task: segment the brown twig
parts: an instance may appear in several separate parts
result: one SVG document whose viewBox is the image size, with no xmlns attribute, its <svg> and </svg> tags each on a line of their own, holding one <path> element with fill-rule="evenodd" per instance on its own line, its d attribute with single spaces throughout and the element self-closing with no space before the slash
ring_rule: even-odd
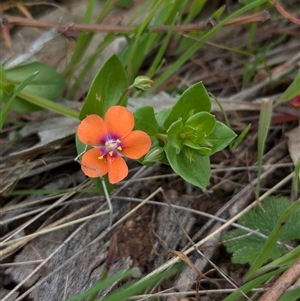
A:
<svg viewBox="0 0 300 301">
<path fill-rule="evenodd" d="M 269 2 L 277 9 L 277 10 L 283 17 L 298 25 L 300 25 L 300 19 L 294 16 L 285 9 L 281 4 L 276 1 L 273 0 Z"/>
<path fill-rule="evenodd" d="M 259 301 L 278 300 L 281 295 L 299 278 L 300 274 L 300 258 L 298 258 L 292 266 L 283 274 L 278 278 L 272 286 L 259 300 Z"/>
<path fill-rule="evenodd" d="M 86 24 L 64 23 L 58 23 L 42 21 L 43 20 L 29 19 L 25 18 L 16 16 L 2 15 L 0 18 L 0 25 L 3 26 L 14 25 L 18 25 L 28 27 L 34 27 L 38 28 L 45 29 L 57 28 L 58 32 L 63 32 L 67 30 L 71 30 L 79 32 L 96 32 L 119 33 L 130 32 L 135 30 L 138 26 L 126 25 L 116 25 L 94 24 Z M 267 21 L 270 17 L 268 11 L 264 11 L 253 15 L 249 15 L 233 19 L 227 22 L 225 25 L 242 25 L 252 23 L 263 22 Z M 209 20 L 195 24 L 182 25 L 173 27 L 173 32 L 185 32 L 201 30 L 206 30 L 210 29 L 216 25 L 217 21 L 210 19 Z M 166 25 L 159 25 L 161 26 L 151 27 L 150 26 L 149 31 L 158 32 L 168 32 L 170 26 Z"/>
</svg>

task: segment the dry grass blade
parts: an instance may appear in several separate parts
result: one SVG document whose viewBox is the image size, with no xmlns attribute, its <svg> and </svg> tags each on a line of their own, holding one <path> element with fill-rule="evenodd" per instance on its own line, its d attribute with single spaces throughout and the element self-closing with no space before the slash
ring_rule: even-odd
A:
<svg viewBox="0 0 300 301">
<path fill-rule="evenodd" d="M 28 114 L 10 113 L 7 125 L 0 133 L 1 247 L 0 280 L 5 279 L 4 286 L 0 288 L 0 299 L 4 301 L 39 300 L 55 301 L 67 299 L 93 286 L 98 280 L 103 268 L 111 236 L 118 233 L 118 250 L 111 271 L 117 273 L 135 266 L 148 279 L 180 261 L 185 261 L 187 266 L 174 278 L 159 283 L 152 289 L 130 299 L 145 300 L 152 297 L 167 301 L 191 299 L 195 297 L 218 301 L 234 291 L 246 268 L 234 265 L 220 242 L 220 235 L 230 227 L 243 229 L 251 235 L 266 236 L 235 223 L 241 216 L 256 205 L 254 190 L 257 182 L 257 142 L 258 120 L 262 98 L 268 98 L 273 104 L 286 89 L 299 71 L 299 31 L 291 13 L 297 4 L 292 0 L 284 8 L 274 1 L 270 11 L 253 14 L 232 20 L 211 39 L 168 78 L 155 95 L 138 97 L 130 95 L 128 107 L 133 111 L 142 106 L 153 106 L 155 112 L 170 108 L 184 89 L 201 80 L 209 92 L 217 97 L 227 115 L 231 127 L 238 135 L 251 123 L 250 130 L 236 150 L 226 149 L 211 156 L 211 179 L 207 190 L 201 190 L 185 182 L 168 167 L 160 163 L 146 169 L 135 162 L 128 161 L 129 177 L 117 186 L 110 196 L 112 206 L 111 217 L 113 222 L 110 229 L 107 204 L 82 173 L 79 164 L 73 160 L 77 156 L 74 137 L 79 120 L 69 123 L 70 118 L 63 119 L 45 111 Z M 87 1 L 60 1 L 61 6 L 43 15 L 35 15 L 31 9 L 36 3 L 43 14 L 46 2 L 24 2 L 23 6 L 33 17 L 24 18 L 12 15 L 1 16 L 2 28 L 8 34 L 8 23 L 15 27 L 10 31 L 12 51 L 6 51 L 3 38 L 3 62 L 7 68 L 33 60 L 38 60 L 63 71 L 74 49 L 78 32 L 105 32 L 95 34 L 95 42 L 80 64 L 85 65 L 90 57 L 97 54 L 101 60 L 96 62 L 73 99 L 58 101 L 65 106 L 79 111 L 93 78 L 106 57 L 111 55 L 120 41 L 99 55 L 98 48 L 106 33 L 113 34 L 134 30 L 144 17 L 144 11 L 139 12 L 140 19 L 132 16 L 144 1 L 134 1 L 135 5 L 129 9 L 116 9 L 107 15 L 104 23 L 98 24 L 91 19 L 90 24 L 83 24 L 82 15 Z M 298 159 L 294 144 L 300 111 L 287 102 L 273 108 L 261 173 L 261 203 L 269 195 L 290 195 L 294 164 Z M 154 79 L 164 73 L 194 43 L 202 43 L 200 34 L 192 32 L 218 23 L 203 21 L 203 16 L 209 16 L 221 6 L 221 1 L 207 1 L 204 9 L 194 21 L 176 24 Z M 145 28 L 145 34 L 163 37 L 143 59 L 139 74 L 146 74 L 155 58 L 170 25 Z M 218 105 L 212 99 L 212 112 L 218 120 L 225 121 Z M 258 297 L 273 290 L 269 288 L 255 288 Z M 14 2 L 5 2 L 0 9 L 11 9 Z M 25 25 L 40 28 L 41 35 L 37 37 L 33 30 Z M 227 13 L 234 12 L 239 4 L 230 4 Z M 288 252 L 294 248 L 288 242 L 282 245 Z M 115 288 L 111 285 L 99 298 L 103 297 Z M 90 1 L 95 3 L 96 12 L 103 1 Z M 75 78 L 82 75 L 80 67 L 74 74 Z M 168 255 L 159 257 L 152 249 Z M 178 19 L 190 13 L 188 9 Z M 299 275 L 297 267 L 293 275 Z M 48 32 L 41 28 L 52 28 Z M 231 283 L 233 288 L 226 288 Z"/>
</svg>

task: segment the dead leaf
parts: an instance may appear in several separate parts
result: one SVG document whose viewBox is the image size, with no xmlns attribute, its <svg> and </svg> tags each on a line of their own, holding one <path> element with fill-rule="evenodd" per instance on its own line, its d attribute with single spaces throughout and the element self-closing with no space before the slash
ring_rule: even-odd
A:
<svg viewBox="0 0 300 301">
<path fill-rule="evenodd" d="M 286 135 L 288 138 L 288 149 L 294 165 L 296 165 L 300 157 L 300 126 L 298 126 L 286 134 Z"/>
</svg>

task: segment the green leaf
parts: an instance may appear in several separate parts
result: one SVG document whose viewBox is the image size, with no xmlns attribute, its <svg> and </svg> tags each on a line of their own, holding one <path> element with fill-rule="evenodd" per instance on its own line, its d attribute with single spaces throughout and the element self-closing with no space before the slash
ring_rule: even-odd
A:
<svg viewBox="0 0 300 301">
<path fill-rule="evenodd" d="M 184 140 L 184 145 L 188 147 L 196 150 L 200 150 L 202 148 L 199 144 L 187 139 Z M 193 136 L 192 138 L 194 138 Z"/>
<path fill-rule="evenodd" d="M 184 125 L 181 117 L 177 121 L 173 122 L 167 131 L 167 133 L 169 144 L 176 148 L 176 153 L 179 153 L 184 146 L 184 145 L 193 149 L 198 150 L 198 154 L 202 155 L 206 155 L 210 154 L 210 147 L 209 143 L 205 143 L 205 145 L 201 145 L 206 135 L 210 133 L 213 129 L 216 123 L 215 116 L 207 112 L 199 112 L 189 118 Z M 206 147 L 209 146 L 209 148 Z"/>
<path fill-rule="evenodd" d="M 286 268 L 290 266 L 299 258 L 300 252 L 300 245 L 299 245 L 287 253 L 277 259 L 274 260 L 260 268 L 257 272 L 257 275 L 260 275 L 264 273 L 276 269 L 274 268 L 286 267 Z"/>
<path fill-rule="evenodd" d="M 260 193 L 260 188 L 261 176 L 263 169 L 262 164 L 263 166 L 263 158 L 265 149 L 270 125 L 272 116 L 272 111 L 273 107 L 272 104 L 272 100 L 269 98 L 263 98 L 261 102 L 260 110 L 259 123 L 258 132 L 257 145 L 258 169 L 257 176 L 258 180 L 256 186 L 256 196 L 258 197 Z"/>
<path fill-rule="evenodd" d="M 246 230 L 236 229 L 231 231 L 223 235 L 222 238 L 229 253 L 233 253 L 232 261 L 236 263 L 244 263 L 249 262 L 251 265 L 257 258 L 264 246 L 268 237 L 272 232 L 286 209 L 290 206 L 291 202 L 287 199 L 283 197 L 279 198 L 269 197 L 263 203 L 264 212 L 259 206 L 256 206 L 242 216 L 238 222 L 240 224 L 253 230 L 259 230 L 259 232 L 267 236 L 266 238 L 260 237 L 254 234 L 240 237 L 247 234 Z M 284 226 L 282 231 L 280 234 L 279 239 L 283 241 L 286 240 L 299 239 L 300 236 L 298 224 L 300 213 L 300 208 L 296 209 Z M 275 244 L 275 246 L 270 250 L 266 260 L 279 258 L 283 253 L 285 249 L 281 245 Z"/>
<path fill-rule="evenodd" d="M 243 278 L 246 281 L 252 277 L 268 258 L 268 255 L 272 249 L 276 246 L 276 243 L 280 238 L 286 225 L 290 218 L 300 207 L 300 198 L 299 200 L 290 204 L 284 211 L 280 216 L 276 224 L 272 230 L 267 240 L 260 251 L 257 257 Z M 296 224 L 297 232 L 299 232 L 298 223 Z M 299 211 L 295 214 L 297 214 L 297 219 L 299 216 Z M 295 227 L 295 223 L 293 226 Z"/>
<path fill-rule="evenodd" d="M 244 5 L 247 5 L 251 3 L 252 2 L 254 1 L 252 0 L 239 0 L 239 4 L 240 3 Z"/>
<path fill-rule="evenodd" d="M 178 120 L 172 123 L 167 132 L 168 140 L 169 145 L 176 149 L 176 153 L 179 153 L 183 147 L 183 140 L 181 136 L 183 132 L 184 126 L 182 120 L 182 118 L 179 118 Z"/>
<path fill-rule="evenodd" d="M 87 96 L 83 107 L 80 114 L 80 120 L 84 119 L 88 115 L 93 114 L 97 114 L 102 117 L 104 117 L 105 113 L 112 106 L 119 105 L 126 106 L 128 97 L 126 93 L 128 86 L 128 82 L 125 71 L 122 64 L 119 59 L 116 55 L 112 55 L 104 64 L 94 79 L 92 83 Z"/>
<path fill-rule="evenodd" d="M 279 269 L 275 269 L 277 270 L 265 274 L 258 277 L 246 283 L 237 289 L 232 293 L 221 301 L 236 301 L 240 299 L 238 298 L 244 296 L 242 295 L 242 291 L 244 294 L 249 292 L 254 288 L 256 288 L 263 284 L 265 282 L 269 280 L 273 277 L 285 271 L 285 268 L 281 268 Z"/>
<path fill-rule="evenodd" d="M 299 300 L 300 292 L 300 286 L 295 286 L 295 287 L 290 289 L 287 291 L 282 295 L 280 297 L 278 300 L 279 301 L 295 301 Z"/>
<path fill-rule="evenodd" d="M 211 148 L 209 147 L 203 147 L 201 146 L 197 151 L 197 153 L 201 156 L 210 156 L 211 154 Z"/>
<path fill-rule="evenodd" d="M 5 71 L 7 81 L 15 85 L 19 85 L 21 83 L 27 78 L 36 72 L 40 73 L 24 88 L 24 92 L 28 92 L 34 94 L 52 101 L 56 101 L 61 95 L 65 87 L 65 82 L 63 78 L 60 74 L 50 67 L 40 62 L 35 62 L 20 66 Z M 11 107 L 12 110 L 22 113 L 35 111 L 40 109 L 40 107 L 32 104 L 25 101 L 20 97 L 16 97 L 16 98 Z M 8 95 L 4 101 L 8 101 L 11 96 L 12 95 Z"/>
<path fill-rule="evenodd" d="M 133 0 L 119 0 L 116 5 L 118 7 L 126 9 L 126 8 L 130 8 L 133 4 L 134 3 Z"/>
<path fill-rule="evenodd" d="M 229 146 L 231 151 L 234 152 L 245 138 L 247 135 L 251 127 L 251 124 L 248 124 L 246 128 L 240 133 L 234 143 Z"/>
<path fill-rule="evenodd" d="M 211 102 L 207 92 L 202 82 L 200 82 L 195 84 L 189 88 L 185 91 L 183 93 L 172 108 L 163 125 L 166 130 L 169 128 L 172 123 L 176 121 L 181 117 L 184 123 L 185 123 L 188 118 L 197 113 L 203 111 L 209 112 L 211 108 Z"/>
<path fill-rule="evenodd" d="M 5 82 L 7 81 L 5 73 L 5 71 L 2 65 L 0 63 L 0 88 L 2 91 L 2 86 L 3 88 Z"/>
<path fill-rule="evenodd" d="M 159 126 L 159 131 L 162 132 L 166 132 L 166 130 L 165 130 L 163 125 L 167 117 L 170 113 L 171 112 L 171 108 L 167 108 L 162 110 L 156 114 L 155 113 L 155 117 Z"/>
<path fill-rule="evenodd" d="M 207 137 L 213 130 L 215 126 L 216 122 L 215 116 L 207 112 L 200 112 L 195 114 L 188 119 L 185 124 L 186 126 L 190 126 L 192 128 L 198 133 L 199 133 L 201 137 L 202 137 L 204 133 Z M 199 139 L 201 140 L 197 140 L 198 143 L 202 142 L 203 138 Z"/>
<path fill-rule="evenodd" d="M 210 17 L 210 19 L 216 20 L 220 19 L 224 12 L 226 8 L 226 5 L 222 5 L 221 7 L 214 12 L 213 13 Z"/>
<path fill-rule="evenodd" d="M 205 141 L 212 145 L 211 151 L 210 155 L 211 155 L 225 148 L 236 136 L 236 134 L 228 127 L 224 124 L 218 121 L 217 120 L 215 126 L 213 130 L 209 135 L 209 136 L 205 138 Z"/>
<path fill-rule="evenodd" d="M 252 0 L 250 4 L 232 13 L 227 17 L 223 19 L 216 25 L 202 36 L 201 37 L 201 42 L 197 41 L 192 44 L 185 52 L 181 54 L 179 58 L 162 72 L 160 76 L 156 78 L 155 83 L 152 88 L 153 90 L 160 86 L 176 72 L 177 72 L 182 65 L 188 60 L 201 48 L 203 44 L 213 36 L 217 32 L 219 32 L 221 27 L 231 19 L 236 18 L 250 10 L 266 3 L 270 0 Z"/>
<path fill-rule="evenodd" d="M 143 279 L 141 279 L 134 283 L 131 283 L 112 292 L 103 299 L 102 300 L 102 301 L 106 301 L 127 300 L 131 297 L 146 290 L 147 288 L 152 287 L 166 279 L 167 279 L 175 275 L 177 275 L 181 272 L 183 267 L 183 262 L 182 264 L 181 262 L 174 265 L 170 268 L 163 271 L 150 277 L 145 276 Z"/>
<path fill-rule="evenodd" d="M 159 126 L 156 120 L 153 107 L 147 106 L 139 108 L 134 112 L 135 125 L 134 128 L 146 132 L 149 136 L 153 136 L 157 134 Z"/>
<path fill-rule="evenodd" d="M 4 122 L 11 106 L 13 102 L 21 90 L 25 88 L 38 74 L 38 72 L 35 72 L 29 76 L 21 83 L 18 86 L 15 91 L 11 98 L 8 101 L 5 106 L 0 112 L 0 130 L 1 130 L 4 124 Z"/>
<path fill-rule="evenodd" d="M 201 188 L 205 188 L 208 185 L 210 177 L 210 162 L 208 156 L 201 156 L 195 151 L 189 148 L 184 148 L 178 155 L 175 149 L 168 143 L 165 149 L 166 155 L 169 163 L 173 170 L 186 181 L 191 184 Z"/>
<path fill-rule="evenodd" d="M 275 105 L 277 105 L 284 102 L 289 101 L 295 97 L 300 94 L 300 74 L 299 72 L 294 80 L 286 90 L 279 98 L 276 102 Z"/>
<path fill-rule="evenodd" d="M 121 281 L 126 279 L 132 276 L 134 272 L 133 270 L 126 270 L 128 271 L 123 271 L 119 273 L 112 275 L 109 277 L 103 280 L 92 287 L 78 294 L 77 295 L 67 299 L 66 301 L 77 301 L 81 300 L 86 297 L 88 297 L 94 293 L 96 293 L 113 284 L 117 282 L 117 281 Z"/>
<path fill-rule="evenodd" d="M 252 264 L 255 260 L 260 250 L 263 246 L 266 241 L 267 240 L 254 234 L 250 235 L 251 236 L 241 237 L 247 234 L 247 232 L 243 230 L 239 229 L 235 229 L 223 235 L 222 240 L 225 241 L 225 245 L 228 252 L 232 254 L 232 262 L 235 263 L 244 264 L 248 263 Z M 275 259 L 280 257 L 284 250 L 283 246 L 278 246 L 272 250 L 269 255 L 269 259 Z M 227 242 L 226 240 L 232 240 Z"/>
</svg>

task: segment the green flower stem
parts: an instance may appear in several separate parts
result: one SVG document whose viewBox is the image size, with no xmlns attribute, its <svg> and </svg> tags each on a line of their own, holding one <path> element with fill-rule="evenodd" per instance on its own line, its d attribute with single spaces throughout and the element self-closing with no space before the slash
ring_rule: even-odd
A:
<svg viewBox="0 0 300 301">
<path fill-rule="evenodd" d="M 158 133 L 157 132 L 156 137 L 161 140 L 165 143 L 167 142 L 168 138 L 166 134 Z"/>
<path fill-rule="evenodd" d="M 79 112 L 76 111 L 61 105 L 49 100 L 24 90 L 19 92 L 18 96 L 23 99 L 31 103 L 39 106 L 46 109 L 68 117 L 73 117 L 71 118 L 79 119 Z"/>
<path fill-rule="evenodd" d="M 133 86 L 131 86 L 127 88 L 122 94 L 117 104 L 115 105 L 120 105 L 122 102 L 124 98 L 129 91 L 132 87 Z"/>
</svg>

